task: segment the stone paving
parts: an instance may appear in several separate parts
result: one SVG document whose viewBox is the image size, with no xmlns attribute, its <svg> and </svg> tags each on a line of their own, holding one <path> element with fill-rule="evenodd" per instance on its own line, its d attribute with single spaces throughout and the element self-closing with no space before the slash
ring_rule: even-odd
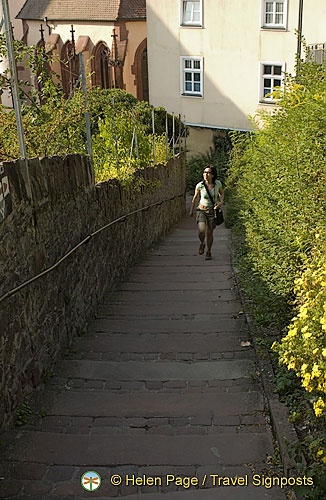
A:
<svg viewBox="0 0 326 500">
<path fill-rule="evenodd" d="M 151 249 L 140 264 L 132 270 L 116 292 L 107 294 L 94 319 L 89 322 L 87 334 L 76 338 L 68 356 L 57 365 L 56 372 L 34 403 L 36 411 L 25 426 L 1 434 L 1 463 L 0 498 L 42 500 L 89 498 L 102 499 L 128 495 L 128 500 L 241 500 L 247 498 L 255 500 L 285 500 L 284 492 L 276 487 L 269 488 L 267 481 L 271 472 L 270 459 L 274 451 L 273 439 L 265 412 L 265 402 L 252 348 L 240 344 L 249 338 L 230 264 L 229 231 L 223 227 L 216 228 L 212 262 L 198 255 L 198 244 L 194 220 L 186 217 L 169 235 Z M 81 478 L 86 471 L 95 471 L 103 477 L 100 488 L 92 492 L 82 489 Z M 115 486 L 110 478 L 119 476 L 122 484 Z"/>
</svg>

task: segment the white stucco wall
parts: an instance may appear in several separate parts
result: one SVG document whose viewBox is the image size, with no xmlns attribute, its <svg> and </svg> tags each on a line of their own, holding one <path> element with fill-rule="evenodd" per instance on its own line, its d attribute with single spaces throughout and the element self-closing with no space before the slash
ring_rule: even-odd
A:
<svg viewBox="0 0 326 500">
<path fill-rule="evenodd" d="M 260 62 L 274 62 L 285 63 L 285 71 L 294 73 L 295 56 L 297 45 L 295 30 L 298 26 L 299 0 L 288 0 L 287 29 L 261 29 L 261 0 L 203 0 L 203 27 L 180 27 L 180 0 L 147 0 L 147 18 L 150 102 L 156 106 L 162 105 L 172 112 L 179 113 L 190 123 L 215 127 L 242 129 L 251 129 L 247 114 L 254 114 L 258 108 L 272 109 L 272 104 L 259 104 L 259 74 Z M 309 43 L 326 41 L 326 0 L 310 0 L 304 3 L 303 20 L 303 33 Z M 203 97 L 181 96 L 180 85 L 180 56 L 190 56 L 203 57 Z"/>
<path fill-rule="evenodd" d="M 11 21 L 14 29 L 13 31 L 15 39 L 20 40 L 23 34 L 23 28 L 21 20 L 14 19 L 22 7 L 26 0 L 11 0 L 7 3 L 9 4 L 9 9 Z M 1 103 L 5 106 L 12 106 L 12 101 L 7 91 L 0 97 Z M 3 73 L 9 66 L 7 60 L 3 60 L 5 61 L 0 62 L 0 73 Z M 0 20 L 3 16 L 2 6 L 2 2 L 0 2 Z M 4 31 L 4 26 L 2 29 L 2 34 Z"/>
</svg>

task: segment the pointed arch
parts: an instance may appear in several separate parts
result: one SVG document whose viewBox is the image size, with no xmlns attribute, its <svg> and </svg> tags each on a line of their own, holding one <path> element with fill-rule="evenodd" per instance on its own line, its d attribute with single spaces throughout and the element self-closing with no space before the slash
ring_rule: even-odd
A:
<svg viewBox="0 0 326 500">
<path fill-rule="evenodd" d="M 80 69 L 79 58 L 75 51 L 74 45 L 69 39 L 63 46 L 61 52 L 61 72 L 62 86 L 67 97 L 68 97 L 80 75 Z"/>
<path fill-rule="evenodd" d="M 147 37 L 139 45 L 135 53 L 133 68 L 133 74 L 135 74 L 135 83 L 137 91 L 137 99 L 142 100 L 149 101 L 148 73 L 147 50 Z"/>
<path fill-rule="evenodd" d="M 40 104 L 44 104 L 45 102 L 43 98 L 42 99 L 43 82 L 41 77 L 42 73 L 45 77 L 44 72 L 48 75 L 50 75 L 50 67 L 49 63 L 46 58 L 45 47 L 45 42 L 43 38 L 39 40 L 40 41 L 36 44 L 35 53 L 35 57 L 38 57 L 37 56 L 36 52 L 41 53 L 43 53 L 43 60 L 44 58 L 43 68 L 38 68 L 34 80 L 34 87 L 38 90 Z"/>
<path fill-rule="evenodd" d="M 110 51 L 106 43 L 102 41 L 97 43 L 92 52 L 92 85 L 97 86 L 103 89 L 107 89 L 112 87 L 112 70 L 110 64 Z"/>
</svg>

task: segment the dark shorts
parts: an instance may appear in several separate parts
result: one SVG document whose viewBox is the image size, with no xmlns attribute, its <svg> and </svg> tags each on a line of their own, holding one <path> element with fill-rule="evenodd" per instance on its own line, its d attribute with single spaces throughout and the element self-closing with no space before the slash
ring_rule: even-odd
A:
<svg viewBox="0 0 326 500">
<path fill-rule="evenodd" d="M 204 210 L 202 209 L 198 209 L 197 207 L 196 213 L 197 211 L 196 220 L 197 224 L 200 222 L 204 222 L 209 229 L 214 229 L 216 226 L 215 222 L 214 209 L 212 208 L 208 208 Z"/>
</svg>

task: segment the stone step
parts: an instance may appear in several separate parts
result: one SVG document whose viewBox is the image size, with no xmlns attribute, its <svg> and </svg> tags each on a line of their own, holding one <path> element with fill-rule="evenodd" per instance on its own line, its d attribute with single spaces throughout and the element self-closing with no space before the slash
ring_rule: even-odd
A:
<svg viewBox="0 0 326 500">
<path fill-rule="evenodd" d="M 33 500 L 54 500 L 63 499 L 76 500 L 82 498 L 91 498 L 97 500 L 112 500 L 119 495 L 128 496 L 128 500 L 143 500 L 146 493 L 146 500 L 244 500 L 243 492 L 245 487 L 246 497 L 255 500 L 284 500 L 285 496 L 278 487 L 268 488 L 270 478 L 264 473 L 251 471 L 249 467 L 226 467 L 216 466 L 196 468 L 193 466 L 179 467 L 166 466 L 147 467 L 125 466 L 108 468 L 96 467 L 96 471 L 101 475 L 101 487 L 96 491 L 91 493 L 82 490 L 80 481 L 83 474 L 93 467 L 63 466 L 38 464 L 30 462 L 25 464 L 24 469 L 13 464 L 6 467 L 1 475 L 7 478 L 0 491 L 0 497 L 12 500 L 28 499 Z M 121 486 L 113 486 L 109 478 L 120 474 L 122 481 Z M 198 478 L 198 486 L 186 487 L 188 478 Z M 230 485 L 231 480 L 236 481 L 239 476 L 239 484 L 248 484 L 248 486 L 223 486 L 223 481 Z M 25 471 L 33 472 L 40 480 L 30 481 Z M 157 483 L 157 477 L 160 481 L 160 485 L 149 486 L 145 484 L 152 479 Z M 142 482 L 142 486 L 137 486 L 133 483 L 138 477 Z M 266 487 L 253 485 L 265 481 Z M 259 472 L 263 467 L 259 464 Z M 186 486 L 178 486 L 181 482 Z M 19 497 L 14 495 L 20 492 Z"/>
<path fill-rule="evenodd" d="M 196 315 L 203 314 L 216 315 L 238 313 L 242 308 L 240 301 L 213 301 L 200 301 L 195 303 L 183 301 L 177 302 L 169 302 L 165 301 L 161 303 L 153 303 L 149 302 L 124 304 L 103 304 L 98 307 L 97 313 L 97 317 L 108 317 L 112 315 L 119 316 L 129 316 L 134 317 L 145 316 L 154 316 L 156 315 L 169 317 L 174 314 L 181 315 Z"/>
<path fill-rule="evenodd" d="M 126 283 L 119 285 L 119 291 L 140 291 L 144 290 L 153 291 L 203 291 L 207 290 L 212 292 L 219 293 L 219 291 L 227 291 L 231 290 L 235 294 L 235 289 L 230 282 L 230 280 L 221 281 L 217 282 L 212 280 L 211 281 L 199 282 L 172 282 L 170 278 L 165 281 L 157 281 L 155 276 L 150 276 L 152 275 L 135 280 L 135 282 L 127 281 Z"/>
<path fill-rule="evenodd" d="M 167 267 L 172 268 L 176 267 L 182 269 L 186 267 L 192 272 L 193 268 L 200 270 L 204 268 L 212 270 L 214 269 L 222 271 L 231 271 L 231 265 L 225 264 L 226 257 L 222 255 L 220 256 L 217 250 L 214 252 L 212 248 L 212 255 L 213 257 L 211 261 L 205 261 L 204 256 L 198 256 L 200 255 L 188 256 L 179 255 L 171 256 L 163 256 L 153 255 L 147 256 L 146 260 L 141 264 L 141 267 L 160 267 L 158 268 Z"/>
<path fill-rule="evenodd" d="M 197 231 L 197 226 L 194 219 L 193 220 L 194 223 L 192 227 L 186 229 L 182 228 L 177 228 L 167 235 L 166 240 L 172 239 L 181 238 L 185 240 L 190 239 L 198 240 Z M 217 243 L 224 241 L 230 241 L 230 236 L 231 230 L 227 229 L 222 226 L 218 226 L 214 231 L 214 236 Z"/>
<path fill-rule="evenodd" d="M 169 257 L 174 259 L 182 256 L 187 258 L 190 257 L 203 258 L 198 255 L 199 241 L 193 244 L 183 245 L 184 246 L 178 245 L 176 246 L 172 245 L 150 250 L 146 255 L 150 258 L 156 256 L 164 257 Z M 214 251 L 215 260 L 218 261 L 222 260 L 228 262 L 230 253 L 229 248 L 225 246 L 226 247 L 219 247 L 218 249 L 215 247 L 212 248 L 212 254 Z"/>
<path fill-rule="evenodd" d="M 240 415 L 253 415 L 264 410 L 264 404 L 262 395 L 259 391 L 230 393 L 212 394 L 184 394 L 181 399 L 179 394 L 152 393 L 124 394 L 119 394 L 102 391 L 84 392 L 82 406 L 80 392 L 72 390 L 67 390 L 59 394 L 48 390 L 46 397 L 48 403 L 45 409 L 47 417 L 56 416 L 90 417 L 101 420 L 103 426 L 103 418 L 110 417 L 154 418 L 158 417 L 192 419 L 192 422 L 184 422 L 184 425 L 241 425 Z M 250 423 L 264 423 L 264 420 Z"/>
<path fill-rule="evenodd" d="M 119 290 L 120 291 L 107 293 L 103 300 L 103 304 L 109 304 L 113 306 L 120 303 L 136 304 L 134 303 L 145 305 L 155 303 L 163 304 L 172 302 L 179 303 L 189 301 L 197 303 L 201 302 L 210 303 L 218 301 L 219 303 L 223 302 L 236 301 L 236 299 L 241 307 L 239 297 L 235 291 L 227 290 L 214 291 L 210 290 L 201 290 L 191 291 L 187 290 L 179 291 L 158 291 L 150 289 L 147 291 L 141 291 Z"/>
<path fill-rule="evenodd" d="M 180 319 L 162 319 L 156 318 L 151 321 L 148 317 L 145 319 L 138 317 L 136 322 L 131 318 L 125 317 L 119 320 L 111 316 L 110 319 L 106 318 L 95 319 L 88 322 L 88 332 L 120 333 L 124 334 L 129 333 L 151 333 L 149 334 L 164 333 L 172 334 L 177 333 L 200 333 L 204 335 L 208 333 L 214 333 L 218 332 L 227 335 L 231 332 L 240 333 L 238 332 L 247 331 L 244 314 L 240 319 L 238 318 L 223 317 L 218 318 L 214 317 L 214 321 L 207 319 L 202 319 L 191 316 Z"/>
<path fill-rule="evenodd" d="M 179 491 L 163 493 L 149 493 L 147 487 L 145 500 L 244 500 L 248 499 L 253 500 L 284 500 L 285 497 L 282 491 L 278 488 L 269 489 L 263 486 L 255 486 L 251 484 L 248 486 L 240 486 L 236 487 L 230 486 L 222 486 L 206 489 L 191 489 L 187 491 Z M 144 500 L 144 494 L 132 494 L 128 496 L 128 500 Z M 113 500 L 114 497 L 100 497 L 91 495 L 93 500 Z M 93 495 L 97 495 L 95 491 Z M 244 494 L 244 488 L 245 490 L 245 497 Z"/>
<path fill-rule="evenodd" d="M 126 353 L 194 353 L 231 352 L 247 352 L 251 347 L 241 347 L 241 342 L 248 339 L 244 331 L 241 334 L 228 332 L 228 335 L 217 333 L 212 333 L 204 335 L 200 333 L 192 334 L 138 334 L 119 334 L 111 333 L 107 336 L 101 335 L 91 335 L 75 338 L 72 347 L 72 354 L 78 350 L 78 352 L 98 352 L 105 353 L 109 352 Z"/>
<path fill-rule="evenodd" d="M 98 391 L 105 391 L 110 393 L 122 395 L 129 394 L 136 397 L 142 393 L 148 394 L 153 393 L 159 394 L 162 393 L 166 395 L 171 394 L 187 395 L 200 394 L 214 394 L 218 399 L 218 395 L 222 393 L 232 393 L 234 394 L 261 391 L 261 387 L 254 376 L 250 379 L 220 380 L 182 381 L 184 380 L 160 381 L 111 381 L 53 376 L 48 383 L 48 387 L 54 391 L 62 392 L 66 390 L 73 390 L 82 393 L 94 393 Z"/>
<path fill-rule="evenodd" d="M 134 268 L 130 276 L 133 276 L 147 274 L 154 274 L 159 282 L 162 278 L 162 274 L 164 276 L 168 275 L 174 281 L 179 281 L 178 277 L 183 275 L 188 277 L 189 281 L 195 281 L 200 282 L 206 279 L 208 274 L 213 280 L 218 281 L 229 277 L 233 277 L 232 269 L 230 265 L 220 264 L 214 263 L 214 261 L 205 261 L 203 257 L 202 264 L 190 265 L 178 265 L 174 262 L 172 262 L 163 267 L 160 263 L 159 259 L 154 263 L 149 263 L 146 261 L 142 264 Z"/>
<path fill-rule="evenodd" d="M 58 370 L 61 377 L 113 381 L 166 381 L 181 380 L 185 381 L 198 380 L 222 380 L 248 378 L 248 380 L 255 371 L 255 365 L 252 360 L 234 360 L 200 361 L 192 363 L 177 361 L 172 362 L 166 361 L 132 361 L 122 362 L 79 360 L 72 360 L 60 361 L 58 364 Z"/>
<path fill-rule="evenodd" d="M 263 462 L 267 454 L 273 453 L 273 444 L 271 435 L 262 433 L 244 433 L 240 434 L 228 433 L 205 436 L 175 436 L 145 435 L 134 436 L 131 440 L 130 436 L 69 434 L 26 431 L 21 431 L 14 435 L 2 436 L 8 443 L 2 455 L 3 460 L 34 462 L 36 457 L 39 464 L 65 465 L 88 465 L 92 467 L 100 466 L 105 467 L 130 464 L 143 466 L 149 463 L 153 466 L 160 465 L 176 466 L 204 464 L 209 465 L 241 465 L 249 462 L 254 463 Z"/>
<path fill-rule="evenodd" d="M 180 238 L 179 237 L 171 238 L 169 237 L 151 246 L 154 251 L 158 249 L 173 248 L 177 253 L 179 247 L 184 247 L 188 248 L 192 246 L 199 246 L 199 240 L 196 234 L 195 236 Z M 222 239 L 224 240 L 215 239 L 214 243 L 214 247 L 221 249 L 226 249 L 230 250 L 230 244 L 228 240 Z"/>
</svg>

